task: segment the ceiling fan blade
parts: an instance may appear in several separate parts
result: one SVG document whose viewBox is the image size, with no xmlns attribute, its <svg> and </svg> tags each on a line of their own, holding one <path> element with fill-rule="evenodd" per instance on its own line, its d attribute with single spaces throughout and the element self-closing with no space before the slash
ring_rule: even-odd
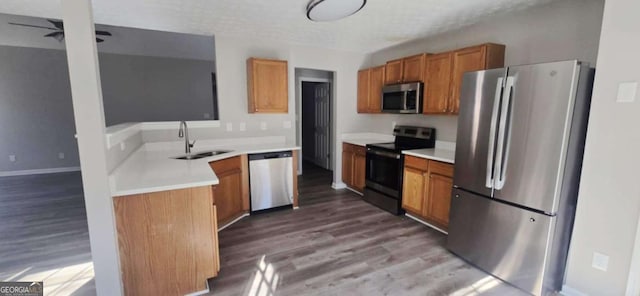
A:
<svg viewBox="0 0 640 296">
<path fill-rule="evenodd" d="M 30 27 L 34 28 L 38 28 L 52 30 L 58 30 L 60 29 L 48 27 L 35 25 L 26 24 L 16 23 L 9 22 L 8 24 L 19 26 Z"/>
<path fill-rule="evenodd" d="M 103 42 L 104 40 L 100 38 L 96 38 L 96 42 L 99 43 Z"/>
<path fill-rule="evenodd" d="M 64 26 L 62 21 L 47 19 L 47 20 L 57 28 L 60 30 L 64 30 Z"/>
<path fill-rule="evenodd" d="M 108 36 L 112 36 L 112 34 L 110 32 L 106 31 L 96 30 L 95 33 L 97 35 Z"/>
</svg>

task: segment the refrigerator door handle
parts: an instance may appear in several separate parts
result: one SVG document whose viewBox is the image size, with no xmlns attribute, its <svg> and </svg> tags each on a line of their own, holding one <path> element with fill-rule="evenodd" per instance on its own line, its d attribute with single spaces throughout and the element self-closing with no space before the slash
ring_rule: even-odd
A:
<svg viewBox="0 0 640 296">
<path fill-rule="evenodd" d="M 505 145 L 507 141 L 507 135 L 508 125 L 510 125 L 510 118 L 511 96 L 514 84 L 515 84 L 515 77 L 507 77 L 505 87 L 505 91 L 503 94 L 499 128 L 498 145 L 495 161 L 495 185 L 494 189 L 499 190 L 504 187 L 506 175 L 506 159 L 508 155 L 508 145 Z"/>
<path fill-rule="evenodd" d="M 492 112 L 489 137 L 488 150 L 486 173 L 486 182 L 485 186 L 488 188 L 494 188 L 494 176 L 493 174 L 495 150 L 496 132 L 498 121 L 498 117 L 500 109 L 501 98 L 503 89 L 504 77 L 498 78 L 495 93 Z"/>
</svg>

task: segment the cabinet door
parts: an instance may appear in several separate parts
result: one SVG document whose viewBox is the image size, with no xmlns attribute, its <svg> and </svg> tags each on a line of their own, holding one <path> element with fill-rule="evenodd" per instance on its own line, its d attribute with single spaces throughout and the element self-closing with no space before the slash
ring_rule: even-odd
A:
<svg viewBox="0 0 640 296">
<path fill-rule="evenodd" d="M 425 172 L 423 171 L 408 167 L 405 167 L 403 174 L 403 186 L 402 207 L 408 211 L 417 214 L 422 214 L 424 209 L 425 195 Z"/>
<path fill-rule="evenodd" d="M 345 184 L 350 187 L 353 187 L 353 152 L 349 151 L 345 151 L 343 147 L 342 158 L 342 179 Z"/>
<path fill-rule="evenodd" d="M 353 188 L 359 191 L 362 192 L 364 191 L 365 183 L 366 158 L 365 154 L 359 153 L 355 153 L 353 157 Z"/>
<path fill-rule="evenodd" d="M 402 82 L 403 68 L 403 60 L 401 59 L 397 59 L 399 60 L 388 61 L 385 66 L 385 85 L 401 83 Z"/>
<path fill-rule="evenodd" d="M 217 219 L 218 223 L 223 225 L 236 218 L 243 213 L 244 213 L 242 201 L 242 174 L 240 170 L 233 170 L 231 171 L 216 173 L 219 179 L 219 184 L 217 185 L 216 192 Z"/>
<path fill-rule="evenodd" d="M 252 58 L 247 61 L 248 75 L 249 113 L 288 113 L 288 91 L 287 62 L 285 61 L 258 59 Z"/>
<path fill-rule="evenodd" d="M 424 98 L 423 109 L 423 114 L 439 114 L 448 113 L 447 109 L 448 105 L 451 86 L 452 58 L 452 52 L 429 56 L 426 61 Z"/>
<path fill-rule="evenodd" d="M 468 48 L 457 51 L 453 53 L 453 60 L 452 77 L 448 111 L 457 114 L 459 110 L 460 90 L 463 73 L 471 71 L 476 71 L 485 69 L 486 55 L 486 46 L 478 46 L 476 47 Z"/>
<path fill-rule="evenodd" d="M 403 59 L 403 76 L 402 78 L 403 82 L 419 82 L 417 81 L 423 82 L 424 66 L 425 62 L 426 54 L 417 55 L 408 57 Z"/>
<path fill-rule="evenodd" d="M 370 73 L 371 73 L 370 69 L 367 69 L 358 71 L 357 100 L 357 113 L 367 113 L 369 110 L 370 84 Z"/>
<path fill-rule="evenodd" d="M 437 225 L 445 229 L 448 227 L 451 198 L 452 189 L 453 183 L 452 178 L 433 173 L 429 175 L 429 188 L 428 192 L 426 217 Z"/>
<path fill-rule="evenodd" d="M 385 73 L 385 66 L 378 66 L 380 67 L 370 68 L 370 76 L 369 85 L 370 83 L 369 96 L 368 109 L 370 113 L 381 113 L 382 95 L 382 89 L 384 85 Z"/>
</svg>

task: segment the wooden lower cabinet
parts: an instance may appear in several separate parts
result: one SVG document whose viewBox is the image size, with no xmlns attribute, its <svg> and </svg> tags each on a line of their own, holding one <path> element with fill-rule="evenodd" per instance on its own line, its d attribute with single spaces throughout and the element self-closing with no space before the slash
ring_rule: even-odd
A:
<svg viewBox="0 0 640 296">
<path fill-rule="evenodd" d="M 219 262 L 215 199 L 211 186 L 198 187 L 114 197 L 114 205 L 121 271 L 125 295 L 183 295 L 205 290 L 207 279 L 217 276 L 219 269 Z"/>
<path fill-rule="evenodd" d="M 219 183 L 216 187 L 217 223 L 221 225 L 224 225 L 249 211 L 248 166 L 245 164 L 247 155 L 243 155 L 222 160 L 211 162 L 210 166 L 218 177 Z"/>
<path fill-rule="evenodd" d="M 347 186 L 361 193 L 364 191 L 365 183 L 366 153 L 366 148 L 361 146 L 345 143 L 343 143 L 342 162 L 342 180 Z"/>
<path fill-rule="evenodd" d="M 431 224 L 444 230 L 448 228 L 451 197 L 453 182 L 453 165 L 436 161 L 423 159 L 411 156 L 406 156 L 405 161 L 403 185 L 403 194 L 402 205 L 405 210 L 411 214 L 420 218 Z"/>
</svg>

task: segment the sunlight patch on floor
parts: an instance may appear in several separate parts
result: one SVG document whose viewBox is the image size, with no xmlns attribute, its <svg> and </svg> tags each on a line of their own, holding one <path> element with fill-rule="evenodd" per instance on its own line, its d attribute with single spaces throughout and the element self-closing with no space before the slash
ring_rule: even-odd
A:
<svg viewBox="0 0 640 296">
<path fill-rule="evenodd" d="M 93 262 L 87 262 L 79 264 L 30 273 L 31 267 L 17 273 L 4 280 L 7 281 L 22 281 L 26 282 L 35 281 L 40 281 L 44 282 L 44 295 L 48 296 L 67 295 L 71 294 L 88 282 L 94 278 Z"/>
<path fill-rule="evenodd" d="M 487 276 L 474 283 L 467 287 L 460 289 L 456 291 L 451 294 L 453 296 L 464 296 L 481 295 L 491 289 L 499 285 L 501 281 L 491 276 Z"/>
<path fill-rule="evenodd" d="M 248 291 L 244 295 L 251 296 L 270 296 L 274 295 L 276 290 L 279 279 L 279 274 L 275 270 L 274 266 L 270 263 L 266 263 L 265 259 L 265 255 L 263 255 L 257 264 L 257 269 L 248 287 Z"/>
</svg>

